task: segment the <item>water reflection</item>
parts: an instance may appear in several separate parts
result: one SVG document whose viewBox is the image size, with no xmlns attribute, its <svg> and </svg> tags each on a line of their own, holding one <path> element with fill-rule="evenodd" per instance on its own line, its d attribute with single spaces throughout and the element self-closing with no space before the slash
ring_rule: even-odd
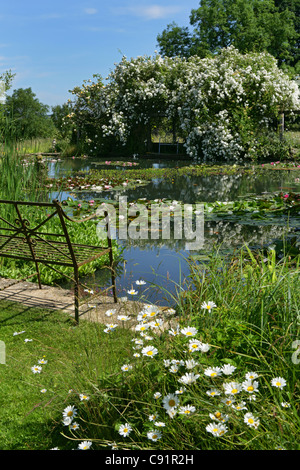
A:
<svg viewBox="0 0 300 470">
<path fill-rule="evenodd" d="M 265 169 L 250 175 L 241 174 L 227 175 L 178 175 L 174 180 L 161 178 L 155 178 L 146 185 L 127 189 L 98 192 L 91 191 L 71 192 L 64 192 L 60 194 L 52 194 L 53 198 L 59 196 L 62 200 L 67 198 L 87 200 L 101 198 L 113 199 L 117 200 L 122 195 L 127 197 L 128 202 L 135 201 L 140 198 L 145 198 L 150 201 L 165 198 L 191 204 L 198 202 L 231 201 L 251 196 L 261 196 L 268 193 L 281 192 L 300 192 L 300 170 L 277 171 Z M 196 253 L 187 251 L 185 245 L 185 240 L 175 240 L 171 236 L 171 240 L 134 240 L 118 241 L 124 248 L 123 256 L 125 261 L 117 280 L 119 295 L 126 295 L 127 290 L 133 286 L 142 295 L 147 295 L 149 301 L 154 301 L 166 305 L 180 287 L 184 287 L 184 280 L 189 274 L 187 260 L 190 255 Z M 204 247 L 198 254 L 206 255 L 216 245 L 221 245 L 221 249 L 225 252 L 232 251 L 244 244 L 257 248 L 261 248 L 272 243 L 277 239 L 282 239 L 288 232 L 287 226 L 294 227 L 299 223 L 299 217 L 292 220 L 281 218 L 275 220 L 270 217 L 262 220 L 242 221 L 235 222 L 228 220 L 205 220 L 204 235 Z M 96 167 L 90 159 L 83 160 L 67 159 L 61 162 L 49 162 L 49 174 L 54 177 L 68 175 L 80 170 L 86 171 Z M 139 161 L 140 166 L 156 168 L 185 166 L 187 161 L 149 160 Z M 102 270 L 86 281 L 102 285 L 110 278 Z M 134 282 L 141 278 L 148 282 L 145 287 L 135 286 Z M 152 290 L 148 288 L 149 284 L 157 285 Z M 105 160 L 99 162 L 102 168 L 105 164 Z"/>
</svg>

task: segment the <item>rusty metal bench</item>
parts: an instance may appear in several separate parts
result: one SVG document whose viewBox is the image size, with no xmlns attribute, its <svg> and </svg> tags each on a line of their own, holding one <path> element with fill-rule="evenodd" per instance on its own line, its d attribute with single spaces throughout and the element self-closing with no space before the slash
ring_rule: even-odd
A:
<svg viewBox="0 0 300 470">
<path fill-rule="evenodd" d="M 63 209 L 61 203 L 57 200 L 47 203 L 0 200 L 0 205 L 5 204 L 13 206 L 16 218 L 12 217 L 12 221 L 6 219 L 0 215 L 0 221 L 5 222 L 0 227 L 0 257 L 6 257 L 35 263 L 37 277 L 40 290 L 42 288 L 39 265 L 41 263 L 58 272 L 52 265 L 72 267 L 74 272 L 74 296 L 75 318 L 76 323 L 79 324 L 79 268 L 84 265 L 93 261 L 107 254 L 109 255 L 109 267 L 111 270 L 111 277 L 114 301 L 117 302 L 116 285 L 115 278 L 113 254 L 108 213 L 105 210 L 104 215 L 106 221 L 107 241 L 107 247 L 99 246 L 92 246 L 72 243 L 68 231 L 66 220 L 76 223 L 86 222 L 88 218 L 80 220 L 73 219 L 68 216 Z M 21 210 L 22 205 L 34 210 L 37 207 L 43 207 L 47 209 L 47 216 L 40 222 L 32 228 L 30 220 L 22 215 Z M 40 231 L 52 217 L 58 217 L 62 229 L 62 233 L 52 233 Z M 34 275 L 30 275 L 27 279 Z"/>
</svg>

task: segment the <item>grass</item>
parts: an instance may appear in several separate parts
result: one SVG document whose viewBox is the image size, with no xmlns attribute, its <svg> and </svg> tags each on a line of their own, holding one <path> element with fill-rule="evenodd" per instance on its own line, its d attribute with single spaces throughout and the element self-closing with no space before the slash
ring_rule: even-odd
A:
<svg viewBox="0 0 300 470">
<path fill-rule="evenodd" d="M 299 365 L 295 359 L 294 341 L 299 338 L 299 265 L 290 265 L 288 259 L 276 261 L 272 253 L 266 258 L 246 251 L 226 263 L 216 252 L 208 263 L 191 263 L 191 279 L 177 301 L 176 313 L 171 314 L 165 328 L 161 327 L 159 312 L 152 306 L 139 318 L 131 318 L 133 329 L 125 328 L 125 321 L 112 316 L 113 328 L 82 321 L 79 327 L 74 327 L 71 318 L 63 314 L 23 309 L 12 304 L 2 305 L 1 339 L 5 341 L 7 348 L 7 365 L 0 368 L 1 395 L 5 397 L 0 430 L 1 441 L 4 448 L 75 449 L 85 440 L 94 449 L 168 450 L 273 450 L 278 449 L 299 450 L 300 419 Z M 80 428 L 74 431 L 68 423 L 62 424 L 63 412 L 68 406 L 74 407 L 77 413 L 71 423 L 77 422 Z M 42 368 L 41 374 L 33 374 L 31 367 L 44 357 L 48 361 Z M 120 434 L 121 426 L 128 428 L 124 435 Z M 80 394 L 85 394 L 89 400 L 81 399 Z M 23 330 L 22 334 L 13 336 L 14 332 Z M 232 390 L 226 394 L 225 384 Z M 203 308 L 213 301 L 212 308 Z M 284 379 L 283 386 L 275 385 Z M 45 394 L 40 393 L 43 388 L 48 389 Z M 34 341 L 25 343 L 25 337 Z M 248 374 L 253 376 L 248 384 Z"/>
<path fill-rule="evenodd" d="M 118 345 L 120 349 L 115 347 L 115 341 L 111 341 L 98 324 L 91 324 L 83 320 L 79 328 L 75 327 L 72 319 L 67 313 L 29 308 L 16 303 L 1 301 L 1 341 L 5 341 L 6 351 L 6 364 L 0 364 L 0 389 L 2 409 L 0 419 L 0 450 L 46 450 L 58 445 L 70 446 L 62 436 L 61 412 L 69 401 L 80 393 L 91 393 L 95 384 L 99 384 L 104 377 L 115 373 L 123 361 L 122 345 L 128 335 L 125 330 L 118 335 Z M 42 374 L 33 374 L 31 369 L 41 359 L 48 360 L 47 364 L 42 366 Z M 14 332 L 25 332 L 14 336 Z M 41 389 L 48 389 L 42 394 Z M 32 340 L 25 343 L 25 339 Z M 103 349 L 99 355 L 99 348 Z"/>
</svg>

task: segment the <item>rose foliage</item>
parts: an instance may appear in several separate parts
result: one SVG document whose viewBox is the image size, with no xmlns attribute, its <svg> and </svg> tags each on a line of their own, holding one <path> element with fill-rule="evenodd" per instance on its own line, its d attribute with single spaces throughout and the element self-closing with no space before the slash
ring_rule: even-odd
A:
<svg viewBox="0 0 300 470">
<path fill-rule="evenodd" d="M 107 78 L 107 84 L 104 86 L 101 76 L 95 75 L 94 80 L 85 81 L 82 87 L 77 87 L 72 90 L 73 95 L 72 110 L 68 117 L 76 128 L 82 142 L 88 145 L 91 153 L 105 152 L 118 148 L 131 152 L 145 151 L 145 144 L 154 125 L 159 127 L 164 120 L 171 122 L 176 131 L 177 137 L 183 139 L 187 154 L 202 161 L 224 160 L 229 161 L 268 156 L 267 136 L 275 138 L 278 127 L 278 115 L 283 112 L 291 113 L 300 107 L 299 88 L 277 65 L 276 59 L 267 53 L 257 53 L 241 54 L 233 46 L 222 50 L 219 54 L 212 58 L 200 58 L 196 56 L 187 58 L 154 56 L 140 56 L 129 60 L 124 56 Z"/>
</svg>

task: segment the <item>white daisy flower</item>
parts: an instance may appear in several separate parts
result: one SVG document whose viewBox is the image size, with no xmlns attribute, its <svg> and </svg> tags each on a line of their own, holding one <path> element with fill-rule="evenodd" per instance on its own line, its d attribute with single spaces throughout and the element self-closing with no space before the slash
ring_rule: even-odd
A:
<svg viewBox="0 0 300 470">
<path fill-rule="evenodd" d="M 186 384 L 190 384 L 196 382 L 196 380 L 201 376 L 198 374 L 191 373 L 187 373 L 184 375 L 179 379 L 177 380 L 181 383 Z"/>
<path fill-rule="evenodd" d="M 208 310 L 210 310 L 218 306 L 213 302 L 211 301 L 208 302 L 203 302 L 201 306 L 201 308 Z"/>
<path fill-rule="evenodd" d="M 66 407 L 63 412 L 63 417 L 67 418 L 71 418 L 72 420 L 76 415 L 77 417 L 77 410 L 74 405 L 70 405 Z"/>
<path fill-rule="evenodd" d="M 242 388 L 240 384 L 236 382 L 231 382 L 229 383 L 224 383 L 223 385 L 225 392 L 225 394 L 234 395 L 238 393 L 242 390 Z"/>
<path fill-rule="evenodd" d="M 87 401 L 91 398 L 85 394 L 80 394 L 79 397 L 81 401 Z"/>
<path fill-rule="evenodd" d="M 143 355 L 150 357 L 152 357 L 158 353 L 158 349 L 153 346 L 150 345 L 145 347 L 141 351 Z"/>
<path fill-rule="evenodd" d="M 197 329 L 194 327 L 186 327 L 181 329 L 181 333 L 186 336 L 195 336 L 197 333 Z"/>
<path fill-rule="evenodd" d="M 132 430 L 132 428 L 129 423 L 125 423 L 125 424 L 120 426 L 118 431 L 121 436 L 126 437 L 129 435 Z"/>
<path fill-rule="evenodd" d="M 244 421 L 248 426 L 252 427 L 257 428 L 259 424 L 259 420 L 254 417 L 252 413 L 246 413 L 244 417 Z"/>
<path fill-rule="evenodd" d="M 78 446 L 78 450 L 89 450 L 92 444 L 92 442 L 90 441 L 82 441 Z"/>
<path fill-rule="evenodd" d="M 195 412 L 196 410 L 195 406 L 189 405 L 185 405 L 187 406 L 180 406 L 178 410 L 179 414 L 188 415 L 189 415 Z"/>
<path fill-rule="evenodd" d="M 231 375 L 236 369 L 236 367 L 230 364 L 225 364 L 224 366 L 223 364 L 222 371 L 224 375 Z"/>
<path fill-rule="evenodd" d="M 41 373 L 42 369 L 42 368 L 41 366 L 33 365 L 35 366 L 31 367 L 32 372 L 35 374 L 37 373 Z"/>
<path fill-rule="evenodd" d="M 275 377 L 277 378 L 273 378 L 271 382 L 272 386 L 273 386 L 277 388 L 283 389 L 284 386 L 286 386 L 286 380 L 284 378 L 280 377 Z"/>
<path fill-rule="evenodd" d="M 147 434 L 148 439 L 149 439 L 155 442 L 156 441 L 161 438 L 162 435 L 160 431 L 156 431 L 152 430 L 150 431 L 148 431 Z"/>
<path fill-rule="evenodd" d="M 221 393 L 218 389 L 212 388 L 214 389 L 211 389 L 207 391 L 206 392 L 207 395 L 210 396 L 215 397 L 213 396 L 221 395 Z"/>
<path fill-rule="evenodd" d="M 179 401 L 178 397 L 174 394 L 172 394 L 170 393 L 163 398 L 162 403 L 163 407 L 167 410 L 171 408 L 175 408 L 178 405 Z"/>
<path fill-rule="evenodd" d="M 244 381 L 242 384 L 242 388 L 249 393 L 253 393 L 257 391 L 258 387 L 258 383 L 257 381 L 253 381 L 251 379 Z"/>
<path fill-rule="evenodd" d="M 210 377 L 214 378 L 221 375 L 222 373 L 222 371 L 220 367 L 210 367 L 206 369 L 205 368 L 204 373 L 205 375 Z"/>
<path fill-rule="evenodd" d="M 222 424 L 217 424 L 215 421 L 214 423 L 210 423 L 210 424 L 206 426 L 206 431 L 212 433 L 213 436 L 219 437 L 223 435 L 223 434 L 227 432 L 227 428 L 226 425 Z"/>
</svg>

